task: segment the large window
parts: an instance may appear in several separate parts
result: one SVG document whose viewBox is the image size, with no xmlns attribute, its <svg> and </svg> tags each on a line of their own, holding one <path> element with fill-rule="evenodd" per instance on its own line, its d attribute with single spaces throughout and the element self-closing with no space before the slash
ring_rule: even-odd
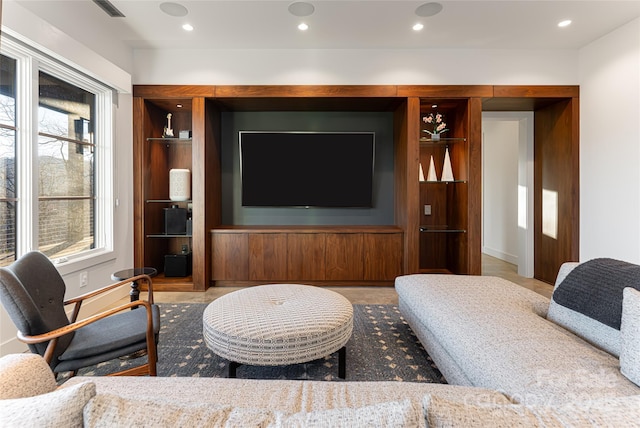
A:
<svg viewBox="0 0 640 428">
<path fill-rule="evenodd" d="M 21 43 L 3 40 L 0 70 L 0 239 L 0 266 L 9 264 L 25 252 L 36 249 L 44 253 L 56 262 L 61 263 L 111 250 L 112 238 L 108 232 L 112 230 L 111 195 L 112 93 L 110 88 L 62 63 Z"/>
</svg>

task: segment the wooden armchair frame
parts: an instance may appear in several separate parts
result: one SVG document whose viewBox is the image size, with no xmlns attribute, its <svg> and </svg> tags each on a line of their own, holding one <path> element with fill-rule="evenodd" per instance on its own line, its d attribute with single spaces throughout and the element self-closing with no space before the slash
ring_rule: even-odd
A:
<svg viewBox="0 0 640 428">
<path fill-rule="evenodd" d="M 136 367 L 110 374 L 108 376 L 145 375 L 156 376 L 157 350 L 153 325 L 153 315 L 152 311 L 153 297 L 152 281 L 149 275 L 138 275 L 77 297 L 64 302 L 64 307 L 74 303 L 70 324 L 49 332 L 33 336 L 25 335 L 18 331 L 17 338 L 27 344 L 35 344 L 49 341 L 44 356 L 46 362 L 50 364 L 59 337 L 63 336 L 89 324 L 119 312 L 142 306 L 145 310 L 147 319 L 146 330 L 147 356 L 147 363 Z M 148 288 L 148 300 L 139 300 L 127 303 L 81 320 L 77 320 L 82 303 L 86 300 L 134 281 L 146 281 Z"/>
</svg>

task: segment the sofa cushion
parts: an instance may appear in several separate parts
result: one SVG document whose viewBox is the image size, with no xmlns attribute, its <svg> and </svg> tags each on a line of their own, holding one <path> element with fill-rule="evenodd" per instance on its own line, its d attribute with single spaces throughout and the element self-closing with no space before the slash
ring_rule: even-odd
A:
<svg viewBox="0 0 640 428">
<path fill-rule="evenodd" d="M 25 354 L 12 354 L 4 356 L 0 359 L 0 382 L 2 386 L 0 389 L 0 399 L 6 399 L 30 397 L 51 392 L 55 390 L 57 386 L 54 375 L 46 361 L 40 355 L 24 353 Z"/>
<path fill-rule="evenodd" d="M 612 427 L 637 426 L 640 415 L 640 396 L 633 396 L 584 401 L 559 405 L 477 404 L 470 404 L 439 397 L 435 395 L 426 395 L 423 404 L 427 426 L 431 428 L 448 427 L 482 428 L 490 426 L 494 428 L 528 427 L 532 428 L 539 427 L 549 428 L 570 426 L 575 427 L 594 427 L 607 426 Z"/>
<path fill-rule="evenodd" d="M 624 288 L 622 320 L 621 330 L 622 340 L 620 358 L 620 366 L 622 374 L 637 385 L 640 386 L 640 292 L 632 288 Z"/>
<path fill-rule="evenodd" d="M 311 412 L 301 412 L 290 415 L 277 412 L 276 417 L 277 421 L 272 427 L 277 428 L 285 427 L 290 428 L 298 427 L 303 428 L 318 428 L 339 426 L 346 427 L 380 428 L 389 427 L 402 427 L 407 428 L 423 426 L 422 419 L 422 411 L 420 407 L 413 404 L 410 399 L 396 402 L 388 402 L 357 408 L 347 408 L 333 409 Z"/>
<path fill-rule="evenodd" d="M 217 405 L 209 403 L 187 404 L 171 404 L 161 401 L 126 399 L 112 394 L 101 394 L 90 400 L 84 410 L 85 427 L 94 428 L 108 428 L 122 426 L 134 426 L 160 428 L 214 426 L 266 426 L 274 421 L 274 413 L 268 410 L 243 407 L 234 407 L 227 405 Z"/>
<path fill-rule="evenodd" d="M 551 321 L 570 331 L 598 347 L 608 352 L 617 357 L 620 355 L 620 346 L 621 334 L 619 330 L 606 325 L 599 321 L 565 306 L 558 304 L 552 296 L 548 312 L 547 318 Z M 566 262 L 560 268 L 556 280 L 554 288 L 554 295 L 559 286 L 564 280 L 580 263 L 574 262 Z"/>
<path fill-rule="evenodd" d="M 64 428 L 83 427 L 83 409 L 86 404 L 96 393 L 95 385 L 90 382 L 84 382 L 68 388 L 64 388 L 45 394 L 24 398 L 0 400 L 0 426 L 7 428 L 12 427 L 21 428 L 26 427 L 53 428 L 66 427 Z"/>
<path fill-rule="evenodd" d="M 597 258 L 578 264 L 554 290 L 553 299 L 558 303 L 588 316 L 608 326 L 619 330 L 621 322 L 623 291 L 627 286 L 640 290 L 640 265 L 609 258 Z"/>
<path fill-rule="evenodd" d="M 587 316 L 578 312 L 558 304 L 552 299 L 549 307 L 548 316 L 549 320 L 582 338 L 593 345 L 598 347 L 617 357 L 620 355 L 620 350 L 621 332 Z"/>
<path fill-rule="evenodd" d="M 386 402 L 358 408 L 345 408 L 321 410 L 310 412 L 289 413 L 246 407 L 241 407 L 243 403 L 236 406 L 205 403 L 191 403 L 171 404 L 161 400 L 126 399 L 112 394 L 100 394 L 91 399 L 84 409 L 84 426 L 91 428 L 110 428 L 116 426 L 145 426 L 157 428 L 212 426 L 231 426 L 309 427 L 345 426 L 358 427 L 415 427 L 422 426 L 422 411 L 418 403 L 414 403 L 408 399 L 396 402 Z"/>
</svg>

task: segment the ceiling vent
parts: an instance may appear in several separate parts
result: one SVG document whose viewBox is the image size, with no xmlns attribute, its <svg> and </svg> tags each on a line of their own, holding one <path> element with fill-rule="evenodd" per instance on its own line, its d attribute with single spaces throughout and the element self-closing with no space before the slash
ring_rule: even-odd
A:
<svg viewBox="0 0 640 428">
<path fill-rule="evenodd" d="M 95 4 L 96 4 L 111 17 L 125 17 L 125 15 L 120 11 L 108 0 L 93 0 Z"/>
</svg>

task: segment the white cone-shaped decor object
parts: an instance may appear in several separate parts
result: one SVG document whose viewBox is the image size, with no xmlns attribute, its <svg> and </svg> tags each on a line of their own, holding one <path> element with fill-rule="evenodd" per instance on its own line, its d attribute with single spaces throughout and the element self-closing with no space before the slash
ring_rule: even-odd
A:
<svg viewBox="0 0 640 428">
<path fill-rule="evenodd" d="M 191 186 L 190 171 L 189 169 L 171 169 L 169 173 L 169 197 L 171 201 L 186 201 L 190 199 Z"/>
<path fill-rule="evenodd" d="M 433 156 L 431 156 L 430 160 L 429 169 L 428 167 L 427 181 L 433 182 L 438 181 L 435 169 L 434 161 Z"/>
<path fill-rule="evenodd" d="M 454 180 L 449 153 L 448 148 L 446 148 L 443 169 L 442 178 L 441 176 L 441 181 L 454 181 Z"/>
<path fill-rule="evenodd" d="M 420 182 L 424 182 L 425 180 L 422 164 L 420 162 L 419 167 L 419 180 Z"/>
</svg>

